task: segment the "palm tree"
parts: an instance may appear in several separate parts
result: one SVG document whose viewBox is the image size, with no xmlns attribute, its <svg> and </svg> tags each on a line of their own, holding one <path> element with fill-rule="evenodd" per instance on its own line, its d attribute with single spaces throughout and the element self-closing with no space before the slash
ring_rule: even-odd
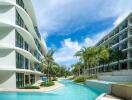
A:
<svg viewBox="0 0 132 100">
<path fill-rule="evenodd" d="M 77 63 L 72 65 L 73 69 L 73 72 L 77 73 L 78 76 L 82 75 L 81 74 L 81 70 L 83 67 L 83 63 L 79 62 L 77 62 Z"/>
<path fill-rule="evenodd" d="M 95 47 L 88 47 L 86 52 L 87 66 L 89 67 L 89 75 L 92 76 L 92 70 L 90 70 L 91 68 L 95 67 L 95 66 L 97 63 L 96 54 L 97 56 L 97 48 Z"/>
<path fill-rule="evenodd" d="M 87 47 L 89 48 L 83 47 L 80 51 L 76 52 L 75 56 L 80 58 L 79 59 L 79 60 L 84 63 L 84 70 L 83 71 L 85 76 L 86 68 L 89 69 L 89 71 L 90 71 L 90 69 L 90 68 L 95 66 L 97 63 L 96 56 L 97 52 L 97 48 L 95 47 Z M 91 73 L 89 72 L 89 74 Z"/>
<path fill-rule="evenodd" d="M 85 76 L 85 69 L 86 71 L 85 67 L 87 66 L 86 61 L 86 55 L 85 57 L 86 53 L 86 49 L 88 49 L 86 47 L 82 47 L 79 51 L 76 52 L 74 56 L 79 58 L 79 61 L 83 63 L 84 64 L 83 68 L 83 72 Z"/>
<path fill-rule="evenodd" d="M 103 67 L 105 70 L 104 65 L 105 63 L 109 61 L 110 54 L 109 53 L 109 49 L 104 46 L 102 46 L 98 48 L 98 54 L 99 60 L 103 63 Z"/>
<path fill-rule="evenodd" d="M 54 51 L 55 50 L 51 49 L 43 55 L 44 57 L 41 61 L 41 66 L 42 72 L 44 72 L 46 68 L 47 72 L 47 77 L 50 78 L 51 77 L 50 73 L 52 68 L 54 65 L 58 65 L 55 61 L 53 57 Z"/>
</svg>

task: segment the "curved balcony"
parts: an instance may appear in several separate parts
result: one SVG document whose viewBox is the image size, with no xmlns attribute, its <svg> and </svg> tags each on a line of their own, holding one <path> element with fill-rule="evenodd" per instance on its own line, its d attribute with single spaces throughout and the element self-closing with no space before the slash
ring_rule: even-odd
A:
<svg viewBox="0 0 132 100">
<path fill-rule="evenodd" d="M 28 14 L 21 6 L 17 4 L 12 1 L 0 1 L 1 4 L 2 2 L 2 5 L 12 5 L 16 7 L 16 9 L 22 18 L 24 22 L 27 27 L 27 28 L 30 32 L 32 36 L 38 40 L 41 45 L 41 46 L 43 50 L 43 52 L 45 52 L 45 48 L 42 43 L 41 39 L 37 36 L 36 31 L 33 25 L 32 19 L 31 18 Z M 7 23 L 8 23 L 8 22 L 7 21 Z"/>
<path fill-rule="evenodd" d="M 0 68 L 0 73 L 4 72 L 2 73 L 9 72 L 14 72 L 27 73 L 39 75 L 44 75 L 42 73 L 38 71 L 34 71 L 25 69 L 21 69 L 11 68 Z"/>
<path fill-rule="evenodd" d="M 39 63 L 41 62 L 39 61 L 29 52 L 23 49 L 16 47 L 6 44 L 0 44 L 0 49 L 2 49 L 15 50 L 16 51 L 31 61 Z"/>
<path fill-rule="evenodd" d="M 3 21 L 4 22 L 0 21 L 0 26 L 3 26 L 15 28 L 24 39 L 29 45 L 32 49 L 37 50 L 38 49 L 33 38 L 31 34 L 23 28 L 19 27 L 21 26 L 11 24 Z"/>
</svg>

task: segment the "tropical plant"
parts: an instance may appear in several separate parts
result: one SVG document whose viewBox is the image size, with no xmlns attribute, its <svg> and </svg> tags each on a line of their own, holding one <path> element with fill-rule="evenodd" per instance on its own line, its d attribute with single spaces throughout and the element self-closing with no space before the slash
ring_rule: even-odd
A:
<svg viewBox="0 0 132 100">
<path fill-rule="evenodd" d="M 53 86 L 55 83 L 51 80 L 46 81 L 48 82 L 44 81 L 46 82 L 42 82 L 40 86 L 45 86 L 46 87 Z"/>
<path fill-rule="evenodd" d="M 75 63 L 77 64 L 72 64 L 72 68 L 73 68 L 72 72 L 76 74 L 78 76 L 80 76 L 82 71 L 81 70 L 83 67 L 84 66 L 83 63 L 79 62 Z"/>
<path fill-rule="evenodd" d="M 81 62 L 85 65 L 82 67 L 84 67 L 83 71 L 84 73 L 85 76 L 86 69 L 90 69 L 89 70 L 90 71 L 91 68 L 95 67 L 98 63 L 103 63 L 104 66 L 104 62 L 105 63 L 109 61 L 109 49 L 104 46 L 99 46 L 101 47 L 86 47 L 88 48 L 84 47 L 80 49 L 82 50 L 76 52 L 74 56 L 78 57 L 80 62 Z M 90 75 L 91 72 L 89 72 L 89 75 Z"/>
<path fill-rule="evenodd" d="M 98 54 L 98 59 L 101 64 L 103 63 L 103 67 L 105 71 L 104 64 L 107 63 L 108 63 L 110 55 L 109 53 L 109 49 L 104 46 L 100 46 L 98 49 L 98 53 L 97 56 Z"/>
<path fill-rule="evenodd" d="M 55 50 L 51 49 L 48 51 L 43 55 L 44 57 L 41 61 L 41 68 L 43 73 L 44 71 L 49 79 L 51 77 L 51 73 L 52 67 L 56 65 L 57 67 L 58 65 L 55 61 L 53 57 L 54 51 Z"/>
<path fill-rule="evenodd" d="M 77 83 L 83 83 L 88 79 L 86 77 L 82 76 L 78 77 L 76 77 L 73 81 Z"/>
</svg>

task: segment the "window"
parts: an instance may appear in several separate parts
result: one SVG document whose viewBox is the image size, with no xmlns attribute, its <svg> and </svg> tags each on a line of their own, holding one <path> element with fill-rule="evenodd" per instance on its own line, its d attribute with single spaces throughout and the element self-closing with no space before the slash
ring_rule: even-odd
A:
<svg viewBox="0 0 132 100">
<path fill-rule="evenodd" d="M 116 28 L 115 33 L 115 34 L 119 33 L 119 28 Z"/>
<path fill-rule="evenodd" d="M 127 52 L 123 52 L 123 57 L 121 58 L 126 59 L 127 59 Z"/>
<path fill-rule="evenodd" d="M 113 39 L 113 45 L 119 43 L 119 36 L 117 36 L 117 37 Z"/>
<path fill-rule="evenodd" d="M 25 69 L 29 69 L 29 61 L 26 57 L 25 60 Z"/>
<path fill-rule="evenodd" d="M 16 73 L 16 87 L 19 88 L 24 87 L 24 74 L 22 73 Z"/>
<path fill-rule="evenodd" d="M 24 69 L 24 57 L 18 53 L 16 51 L 16 68 L 23 69 Z"/>
<path fill-rule="evenodd" d="M 127 36 L 127 32 L 126 30 L 124 33 L 123 32 L 121 36 L 120 34 L 120 40 L 122 40 L 126 38 L 127 38 L 128 34 Z"/>
<path fill-rule="evenodd" d="M 128 62 L 130 63 L 130 69 L 132 69 L 132 61 Z"/>
<path fill-rule="evenodd" d="M 38 71 L 40 71 L 40 68 L 38 63 L 34 63 L 34 68 Z"/>
<path fill-rule="evenodd" d="M 125 62 L 123 63 L 121 63 L 121 69 L 127 69 L 127 63 Z"/>
<path fill-rule="evenodd" d="M 121 48 L 120 49 L 122 50 L 127 48 L 127 42 L 126 41 L 124 42 L 120 45 Z"/>
<path fill-rule="evenodd" d="M 132 29 L 130 29 L 129 32 L 130 35 L 132 35 Z"/>
<path fill-rule="evenodd" d="M 40 55 L 35 49 L 34 54 L 34 56 L 39 60 L 41 60 Z"/>
<path fill-rule="evenodd" d="M 41 47 L 37 39 L 34 39 L 37 46 L 39 50 L 40 51 L 41 51 Z"/>
<path fill-rule="evenodd" d="M 24 44 L 24 49 L 28 51 L 29 51 L 29 48 L 27 43 L 25 41 Z"/>
<path fill-rule="evenodd" d="M 129 19 L 130 24 L 132 24 L 132 18 Z"/>
<path fill-rule="evenodd" d="M 16 24 L 20 26 L 21 27 L 22 27 L 27 30 L 27 27 L 25 25 L 23 20 L 17 10 L 16 11 Z"/>
<path fill-rule="evenodd" d="M 31 74 L 30 76 L 30 80 L 31 84 L 34 84 L 35 82 L 35 75 Z"/>
<path fill-rule="evenodd" d="M 28 51 L 29 51 L 29 46 L 28 45 L 24 40 L 22 36 L 16 31 L 16 40 L 15 44 L 16 42 L 16 47 L 22 48 Z"/>
<path fill-rule="evenodd" d="M 25 85 L 29 85 L 29 75 L 25 75 Z"/>
<path fill-rule="evenodd" d="M 16 47 L 24 48 L 23 47 L 24 41 L 21 35 L 16 31 Z"/>
<path fill-rule="evenodd" d="M 128 21 L 127 20 L 123 22 L 120 27 L 120 31 L 127 27 L 128 25 Z"/>
<path fill-rule="evenodd" d="M 36 32 L 38 37 L 41 38 L 40 33 L 37 27 L 35 26 L 34 28 Z"/>
</svg>

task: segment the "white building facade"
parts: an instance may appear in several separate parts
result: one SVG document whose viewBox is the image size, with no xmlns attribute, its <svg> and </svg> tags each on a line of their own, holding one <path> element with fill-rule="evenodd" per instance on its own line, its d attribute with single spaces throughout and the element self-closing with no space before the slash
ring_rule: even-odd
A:
<svg viewBox="0 0 132 100">
<path fill-rule="evenodd" d="M 112 56 L 112 55 L 110 52 L 111 58 L 111 59 L 116 58 L 118 58 L 113 60 L 108 63 L 102 64 L 100 64 L 95 67 L 88 70 L 88 72 L 94 74 L 98 74 L 99 79 L 109 81 L 129 82 L 132 82 L 132 13 L 130 13 L 122 22 L 109 33 L 99 41 L 96 45 L 97 46 L 105 45 L 106 47 L 110 48 L 115 52 L 117 53 L 117 57 Z M 120 53 L 121 51 L 121 55 Z"/>
<path fill-rule="evenodd" d="M 39 64 L 43 56 L 42 56 L 46 51 L 46 46 L 44 42 L 43 40 L 42 42 L 41 36 L 39 32 L 37 24 L 36 19 L 31 0 L 0 0 L 0 88 L 20 88 L 26 85 L 33 84 L 39 80 L 41 79 L 42 72 L 41 74 Z"/>
</svg>

